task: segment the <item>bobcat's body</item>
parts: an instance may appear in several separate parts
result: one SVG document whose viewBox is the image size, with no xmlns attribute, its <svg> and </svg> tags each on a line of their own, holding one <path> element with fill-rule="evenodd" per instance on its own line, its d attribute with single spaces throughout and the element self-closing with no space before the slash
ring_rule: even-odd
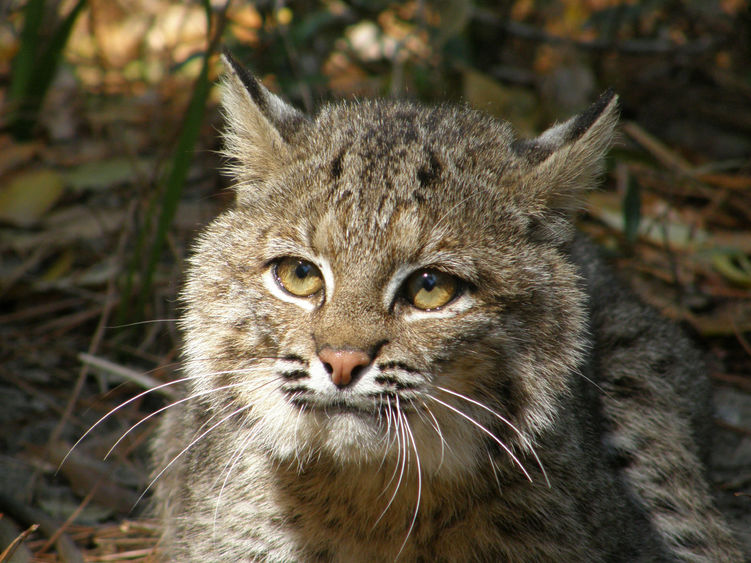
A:
<svg viewBox="0 0 751 563">
<path fill-rule="evenodd" d="M 572 234 L 566 213 L 596 177 L 616 121 L 616 97 L 605 94 L 590 110 L 531 141 L 515 141 L 508 126 L 467 109 L 380 102 L 329 106 L 311 121 L 277 99 L 229 58 L 224 103 L 230 124 L 226 145 L 238 183 L 238 204 L 210 225 L 197 246 L 185 292 L 186 372 L 190 399 L 169 413 L 154 448 L 158 471 L 177 458 L 157 482 L 157 500 L 165 524 L 164 557 L 177 561 L 560 561 L 740 561 L 734 542 L 712 505 L 697 446 L 708 419 L 706 381 L 699 356 L 680 333 L 616 284 L 588 242 Z"/>
</svg>

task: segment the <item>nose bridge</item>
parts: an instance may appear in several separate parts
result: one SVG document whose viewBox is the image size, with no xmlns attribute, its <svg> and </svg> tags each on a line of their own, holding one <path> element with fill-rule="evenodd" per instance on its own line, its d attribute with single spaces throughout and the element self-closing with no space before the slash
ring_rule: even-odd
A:
<svg viewBox="0 0 751 563">
<path fill-rule="evenodd" d="M 388 339 L 387 321 L 376 288 L 365 284 L 359 288 L 353 284 L 342 284 L 320 309 L 313 323 L 313 334 L 318 353 L 324 348 L 339 350 L 359 350 L 372 354 L 378 346 Z"/>
</svg>

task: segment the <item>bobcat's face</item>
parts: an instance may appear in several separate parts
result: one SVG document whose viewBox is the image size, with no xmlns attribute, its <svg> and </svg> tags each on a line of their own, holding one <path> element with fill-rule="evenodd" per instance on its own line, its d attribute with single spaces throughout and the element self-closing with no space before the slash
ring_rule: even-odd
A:
<svg viewBox="0 0 751 563">
<path fill-rule="evenodd" d="M 229 419 L 276 459 L 305 462 L 324 455 L 343 463 L 376 463 L 415 454 L 425 471 L 466 472 L 477 451 L 489 447 L 529 451 L 537 432 L 553 423 L 558 399 L 566 392 L 583 347 L 584 304 L 575 273 L 561 251 L 566 242 L 559 209 L 548 206 L 560 194 L 541 163 L 550 162 L 557 142 L 571 148 L 597 125 L 612 129 L 613 98 L 604 100 L 583 131 L 552 130 L 532 144 L 514 143 L 508 128 L 468 110 L 418 108 L 394 102 L 333 106 L 309 122 L 243 74 L 229 80 L 228 116 L 234 124 L 228 136 L 228 151 L 239 160 L 232 168 L 239 181 L 239 204 L 216 220 L 200 239 L 184 293 L 187 368 L 193 394 L 217 420 Z M 575 163 L 575 151 L 561 162 L 568 183 L 588 181 L 567 168 Z"/>
</svg>

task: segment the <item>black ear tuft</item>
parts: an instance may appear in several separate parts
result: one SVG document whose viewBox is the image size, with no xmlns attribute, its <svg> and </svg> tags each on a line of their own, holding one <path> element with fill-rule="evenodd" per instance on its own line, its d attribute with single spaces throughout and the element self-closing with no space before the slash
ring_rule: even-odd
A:
<svg viewBox="0 0 751 563">
<path fill-rule="evenodd" d="M 228 50 L 224 49 L 222 58 L 226 69 L 221 81 L 222 93 L 222 104 L 227 125 L 223 135 L 225 143 L 222 153 L 230 159 L 226 169 L 236 180 L 238 199 L 240 204 L 261 194 L 269 180 L 281 171 L 290 157 L 290 151 L 307 119 L 304 115 L 265 88 L 262 83 L 240 64 L 236 60 Z"/>
<path fill-rule="evenodd" d="M 591 127 L 616 96 L 615 92 L 612 88 L 608 88 L 599 98 L 584 111 L 576 116 L 570 126 L 567 137 L 564 141 L 564 144 L 577 140 Z"/>
<path fill-rule="evenodd" d="M 512 146 L 518 157 L 518 162 L 521 172 L 516 191 L 520 201 L 525 201 L 532 215 L 543 217 L 549 222 L 557 214 L 578 207 L 581 194 L 595 184 L 603 168 L 604 156 L 613 141 L 614 132 L 618 119 L 618 98 L 614 91 L 608 90 L 586 110 L 566 121 L 549 128 L 536 138 L 515 142 Z M 566 235 L 563 230 L 556 228 L 557 236 Z"/>
<path fill-rule="evenodd" d="M 224 46 L 222 53 L 226 61 L 247 90 L 253 100 L 258 106 L 261 111 L 265 113 L 268 108 L 268 103 L 263 93 L 262 87 L 255 77 L 243 66 L 236 60 L 228 48 Z"/>
<path fill-rule="evenodd" d="M 224 47 L 222 58 L 227 68 L 227 74 L 232 76 L 232 81 L 237 82 L 237 88 L 241 88 L 254 106 L 254 110 L 259 112 L 273 125 L 284 140 L 289 142 L 299 130 L 307 120 L 305 115 L 268 90 L 257 78 L 235 59 L 228 49 Z M 226 103 L 224 108 L 229 109 Z"/>
</svg>

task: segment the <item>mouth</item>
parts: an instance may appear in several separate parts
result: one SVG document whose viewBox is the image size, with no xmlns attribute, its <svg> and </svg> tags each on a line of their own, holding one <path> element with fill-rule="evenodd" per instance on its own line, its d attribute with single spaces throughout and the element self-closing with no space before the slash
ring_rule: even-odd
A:
<svg viewBox="0 0 751 563">
<path fill-rule="evenodd" d="M 286 389 L 285 393 L 290 404 L 300 409 L 319 411 L 328 416 L 332 416 L 340 414 L 354 414 L 362 417 L 377 418 L 390 415 L 397 412 L 405 413 L 415 410 L 411 400 L 389 392 L 385 392 L 364 396 L 357 395 L 353 396 L 325 397 L 308 390 L 294 389 L 296 390 Z"/>
</svg>

